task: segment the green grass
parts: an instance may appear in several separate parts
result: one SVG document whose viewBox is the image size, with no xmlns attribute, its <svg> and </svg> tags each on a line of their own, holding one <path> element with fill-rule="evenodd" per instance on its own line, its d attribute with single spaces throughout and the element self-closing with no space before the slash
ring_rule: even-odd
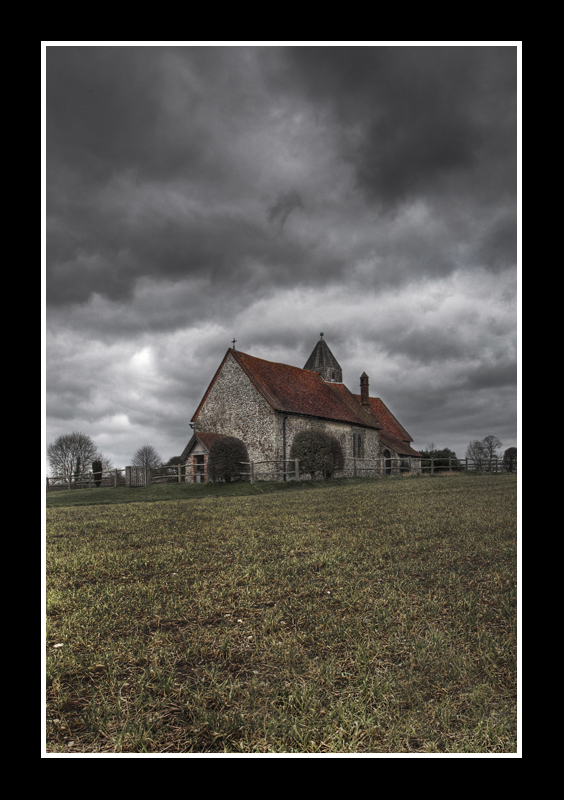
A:
<svg viewBox="0 0 564 800">
<path fill-rule="evenodd" d="M 322 487 L 326 484 L 322 481 L 312 482 L 308 481 L 300 482 L 289 481 L 287 482 L 261 482 L 254 484 L 247 482 L 237 482 L 229 484 L 219 483 L 204 483 L 200 484 L 186 483 L 155 484 L 148 487 L 127 488 L 123 486 L 115 488 L 67 489 L 47 492 L 46 497 L 47 508 L 90 505 L 115 504 L 150 502 L 169 500 L 190 500 L 208 498 L 251 496 L 275 492 L 292 490 L 303 491 Z"/>
<path fill-rule="evenodd" d="M 47 508 L 47 752 L 203 753 L 516 753 L 516 478 L 509 475 L 327 483 L 237 495 L 247 483 L 232 487 L 233 497 L 178 493 L 167 500 Z M 127 498 L 152 489 L 106 490 Z M 97 497 L 104 491 L 53 493 Z"/>
</svg>

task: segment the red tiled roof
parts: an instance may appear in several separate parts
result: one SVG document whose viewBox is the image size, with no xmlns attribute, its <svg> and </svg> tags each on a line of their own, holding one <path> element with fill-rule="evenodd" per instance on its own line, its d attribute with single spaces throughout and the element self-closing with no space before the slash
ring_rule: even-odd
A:
<svg viewBox="0 0 564 800">
<path fill-rule="evenodd" d="M 364 406 L 362 406 L 356 396 L 342 383 L 327 383 L 326 385 L 334 392 L 338 394 L 343 402 L 347 405 L 350 410 L 357 414 L 361 414 L 365 418 L 372 420 L 372 427 L 380 428 L 382 427 L 380 421 L 374 417 L 373 413 L 368 413 Z"/>
<path fill-rule="evenodd" d="M 378 421 L 382 429 L 390 434 L 402 442 L 412 442 L 412 438 L 389 410 L 380 398 L 370 397 L 370 412 Z M 361 395 L 353 395 L 360 404 L 361 399 Z"/>
<path fill-rule="evenodd" d="M 316 372 L 260 359 L 238 351 L 232 351 L 234 356 L 253 383 L 273 408 L 279 411 L 314 416 L 333 420 L 350 422 L 366 427 L 378 427 L 378 423 L 361 408 L 355 405 L 353 396 L 343 384 L 328 383 Z"/>
<path fill-rule="evenodd" d="M 388 431 L 380 430 L 380 442 L 385 447 L 389 447 L 400 455 L 403 455 L 415 457 L 420 457 L 421 454 L 414 450 L 411 446 L 392 435 Z"/>
<path fill-rule="evenodd" d="M 193 434 L 186 447 L 181 455 L 181 460 L 185 460 L 196 443 L 200 442 L 208 453 L 209 453 L 211 446 L 218 440 L 223 438 L 228 434 L 204 433 L 199 432 Z"/>
<path fill-rule="evenodd" d="M 241 352 L 229 349 L 195 414 L 192 421 L 196 420 L 203 405 L 228 356 L 231 355 L 241 367 L 255 387 L 270 405 L 277 411 L 313 416 L 331 420 L 347 422 L 365 427 L 376 428 L 380 427 L 376 418 L 364 410 L 344 385 L 325 382 L 318 373 L 284 364 L 267 361 Z"/>
<path fill-rule="evenodd" d="M 209 433 L 197 432 L 196 437 L 201 443 L 208 452 L 208 454 L 213 444 L 217 441 L 221 439 L 225 438 L 226 434 Z"/>
</svg>

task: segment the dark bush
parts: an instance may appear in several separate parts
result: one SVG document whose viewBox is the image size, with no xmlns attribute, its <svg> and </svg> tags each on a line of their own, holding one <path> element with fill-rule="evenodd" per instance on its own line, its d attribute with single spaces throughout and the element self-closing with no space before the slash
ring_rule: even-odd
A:
<svg viewBox="0 0 564 800">
<path fill-rule="evenodd" d="M 333 472 L 345 469 L 344 468 L 344 454 L 341 445 L 337 439 L 329 434 L 325 434 L 328 441 L 329 452 L 332 460 L 332 464 L 329 470 L 327 470 L 325 474 L 327 478 L 332 478 Z"/>
<path fill-rule="evenodd" d="M 221 439 L 217 440 L 210 448 L 208 460 L 208 476 L 210 480 L 214 482 L 221 481 L 229 482 L 243 479 L 242 472 L 248 472 L 249 468 L 247 465 L 240 462 L 249 462 L 248 452 L 246 446 L 243 441 L 235 437 L 226 436 Z"/>
<path fill-rule="evenodd" d="M 458 462 L 455 452 L 447 448 L 439 449 L 430 448 L 425 451 L 420 451 L 421 455 L 423 458 L 425 468 L 430 467 L 430 460 L 434 458 L 434 469 L 438 471 L 449 469 L 449 458 L 452 471 L 459 471 L 461 468 Z"/>
<path fill-rule="evenodd" d="M 98 460 L 94 460 L 92 464 L 92 469 L 94 482 L 96 487 L 100 487 L 102 482 L 103 470 L 103 466 L 102 461 Z"/>
<path fill-rule="evenodd" d="M 509 472 L 517 472 L 517 447 L 512 447 L 505 450 L 503 460 L 505 470 Z"/>
<path fill-rule="evenodd" d="M 314 430 L 297 432 L 293 441 L 290 453 L 290 459 L 298 458 L 300 462 L 300 471 L 311 474 L 312 480 L 317 472 L 321 472 L 326 478 L 330 478 L 336 470 L 344 469 L 344 457 L 341 445 L 336 438 L 322 431 Z"/>
</svg>

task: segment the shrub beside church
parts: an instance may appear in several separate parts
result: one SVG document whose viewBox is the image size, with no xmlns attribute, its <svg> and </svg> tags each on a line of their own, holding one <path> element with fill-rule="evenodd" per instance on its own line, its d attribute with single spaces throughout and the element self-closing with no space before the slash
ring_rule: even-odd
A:
<svg viewBox="0 0 564 800">
<path fill-rule="evenodd" d="M 214 482 L 222 481 L 229 482 L 242 479 L 241 473 L 248 472 L 248 466 L 244 462 L 249 462 L 248 452 L 244 442 L 235 437 L 224 436 L 213 443 L 210 449 L 208 460 L 208 478 Z"/>
<path fill-rule="evenodd" d="M 344 468 L 344 454 L 340 444 L 336 438 L 320 430 L 305 430 L 297 433 L 294 438 L 290 453 L 290 459 L 300 459 L 300 472 L 309 473 L 314 480 L 315 473 L 321 472 L 325 478 L 331 478 L 334 472 Z"/>
</svg>

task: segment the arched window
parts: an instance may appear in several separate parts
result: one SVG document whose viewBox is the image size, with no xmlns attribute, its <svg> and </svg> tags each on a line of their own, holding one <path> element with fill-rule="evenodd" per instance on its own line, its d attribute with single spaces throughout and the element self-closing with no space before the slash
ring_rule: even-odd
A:
<svg viewBox="0 0 564 800">
<path fill-rule="evenodd" d="M 362 437 L 360 433 L 353 433 L 353 457 L 359 458 L 363 458 L 363 446 Z"/>
</svg>

